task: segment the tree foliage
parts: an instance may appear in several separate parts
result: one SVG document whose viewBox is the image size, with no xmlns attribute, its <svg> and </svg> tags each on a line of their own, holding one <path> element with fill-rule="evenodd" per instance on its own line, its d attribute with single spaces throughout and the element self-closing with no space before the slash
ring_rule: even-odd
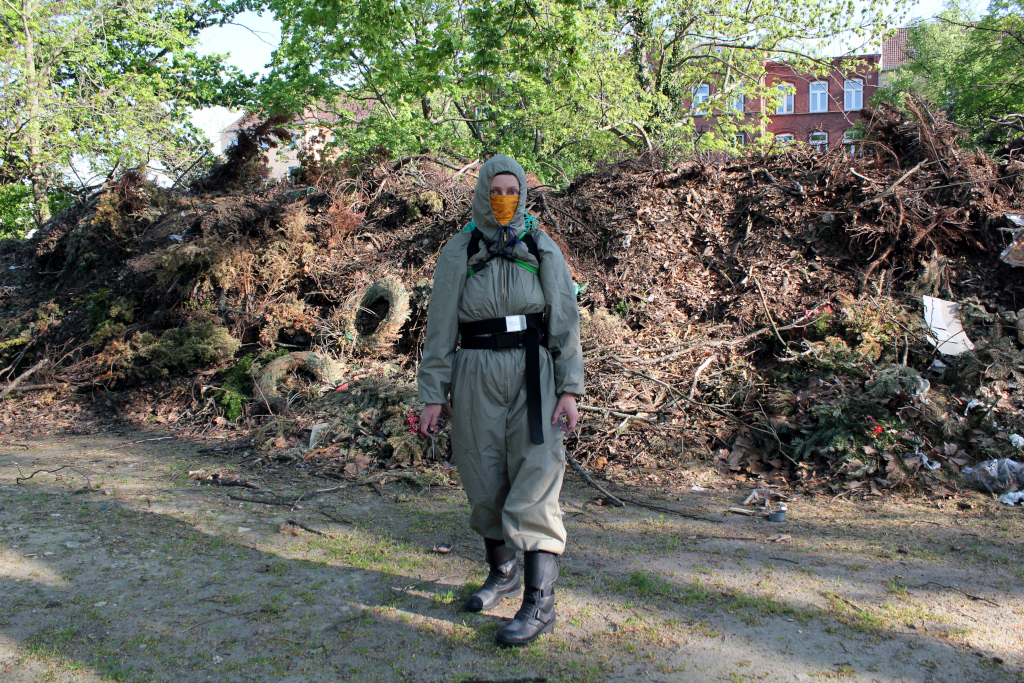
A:
<svg viewBox="0 0 1024 683">
<path fill-rule="evenodd" d="M 978 19 L 954 1 L 934 20 L 918 22 L 909 32 L 908 63 L 901 67 L 892 83 L 879 96 L 896 100 L 906 93 L 922 97 L 943 107 L 951 119 L 967 127 L 979 143 L 996 147 L 1010 136 L 1024 134 L 1024 0 L 996 0 L 990 5 L 986 14 Z"/>
<path fill-rule="evenodd" d="M 193 49 L 201 28 L 228 20 L 235 11 L 215 0 L 0 0 L 0 147 L 0 182 L 30 181 L 39 222 L 48 218 L 46 190 L 63 176 L 83 167 L 98 171 L 157 162 L 172 172 L 199 148 L 206 148 L 186 119 L 191 108 L 228 101 L 241 75 L 228 71 L 221 56 L 199 56 Z"/>
<path fill-rule="evenodd" d="M 748 102 L 766 95 L 772 108 L 779 91 L 765 87 L 764 60 L 785 58 L 813 71 L 828 68 L 813 47 L 841 34 L 869 39 L 882 27 L 881 7 L 873 5 L 858 11 L 851 0 L 600 0 L 586 4 L 573 0 L 495 0 L 484 3 L 464 3 L 453 0 L 253 0 L 252 9 L 271 9 L 282 22 L 282 42 L 261 95 L 265 106 L 297 111 L 317 103 L 338 115 L 334 142 L 347 149 L 364 152 L 381 146 L 401 155 L 427 149 L 467 157 L 499 151 L 518 157 L 542 177 L 568 179 L 597 159 L 658 148 L 671 151 L 730 147 L 736 130 L 758 128 L 756 117 L 741 118 L 733 105 L 741 92 Z M 700 107 L 712 114 L 712 134 L 699 136 L 690 102 L 695 86 L 714 81 L 713 96 Z M 371 110 L 355 116 L 350 108 L 357 102 Z"/>
<path fill-rule="evenodd" d="M 22 239 L 34 224 L 33 216 L 35 215 L 32 188 L 24 183 L 15 182 L 6 184 L 0 184 L 0 239 L 7 238 Z M 65 187 L 53 187 L 47 193 L 47 208 L 49 213 L 55 215 L 65 208 L 73 201 L 73 197 Z"/>
</svg>

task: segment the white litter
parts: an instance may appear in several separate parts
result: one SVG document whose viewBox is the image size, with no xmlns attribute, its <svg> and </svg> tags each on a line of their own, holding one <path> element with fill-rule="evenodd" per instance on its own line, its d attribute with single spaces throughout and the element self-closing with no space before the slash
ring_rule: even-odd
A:
<svg viewBox="0 0 1024 683">
<path fill-rule="evenodd" d="M 1000 501 L 1005 504 L 1010 505 L 1024 504 L 1024 492 L 1015 492 L 1011 493 L 1007 493 L 1000 495 Z"/>
<path fill-rule="evenodd" d="M 1011 434 L 1009 437 L 1010 442 L 1014 447 L 1019 449 L 1024 448 L 1024 437 L 1018 434 Z"/>
<path fill-rule="evenodd" d="M 941 465 L 941 463 L 935 460 L 928 458 L 928 456 L 922 453 L 920 456 L 922 461 L 922 465 L 927 469 L 931 471 L 938 469 Z"/>
<path fill-rule="evenodd" d="M 913 395 L 916 398 L 920 398 L 926 395 L 930 390 L 930 381 L 924 378 L 918 378 L 918 387 L 914 390 Z"/>
<path fill-rule="evenodd" d="M 328 435 L 326 431 L 331 425 L 331 423 L 323 422 L 312 426 L 309 441 L 309 449 L 315 449 L 321 440 Z"/>
<path fill-rule="evenodd" d="M 971 409 L 975 407 L 980 405 L 984 405 L 982 402 L 976 399 L 972 399 L 967 405 L 964 412 L 964 416 L 966 417 Z"/>
<path fill-rule="evenodd" d="M 925 320 L 933 335 L 928 337 L 928 341 L 935 346 L 940 353 L 949 356 L 955 356 L 974 349 L 974 345 L 967 337 L 959 317 L 959 306 L 955 303 L 927 296 L 922 297 L 925 310 Z"/>
<path fill-rule="evenodd" d="M 1009 247 L 1002 252 L 999 259 L 1012 266 L 1020 266 L 1024 265 L 1024 230 L 1017 230 L 1013 240 Z M 1008 213 L 1003 215 L 1017 228 L 1024 228 L 1024 214 Z"/>
<path fill-rule="evenodd" d="M 704 487 L 697 485 L 692 485 L 691 487 L 691 491 L 695 491 L 699 492 L 709 490 L 705 487 Z"/>
</svg>

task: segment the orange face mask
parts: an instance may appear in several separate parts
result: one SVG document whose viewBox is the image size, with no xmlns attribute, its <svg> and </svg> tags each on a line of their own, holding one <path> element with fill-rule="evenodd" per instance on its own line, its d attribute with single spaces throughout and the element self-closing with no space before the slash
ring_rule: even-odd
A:
<svg viewBox="0 0 1024 683">
<path fill-rule="evenodd" d="M 507 225 L 514 218 L 519 202 L 519 195 L 490 195 L 490 201 L 495 218 L 500 226 Z"/>
</svg>

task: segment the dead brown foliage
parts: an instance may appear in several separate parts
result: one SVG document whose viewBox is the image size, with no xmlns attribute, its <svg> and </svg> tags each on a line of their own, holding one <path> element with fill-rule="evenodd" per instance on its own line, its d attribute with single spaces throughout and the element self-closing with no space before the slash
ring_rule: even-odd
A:
<svg viewBox="0 0 1024 683">
<path fill-rule="evenodd" d="M 535 186 L 528 193 L 528 209 L 562 248 L 579 287 L 588 388 L 585 428 L 571 446 L 581 461 L 613 478 L 629 475 L 663 484 L 682 457 L 708 457 L 727 477 L 816 488 L 853 473 L 836 446 L 845 429 L 872 430 L 818 409 L 874 400 L 881 421 L 898 414 L 907 420 L 904 445 L 927 437 L 930 457 L 944 456 L 979 427 L 949 421 L 978 382 L 965 380 L 927 406 L 902 388 L 879 397 L 869 393 L 875 373 L 902 363 L 928 365 L 931 352 L 911 320 L 920 317 L 908 298 L 893 298 L 909 286 L 921 261 L 930 263 L 920 291 L 974 300 L 981 311 L 1014 305 L 1024 279 L 995 258 L 1001 248 L 1000 213 L 1013 204 L 1012 183 L 989 158 L 957 148 L 955 127 L 922 109 L 906 114 L 887 109 L 868 112 L 868 138 L 857 155 L 838 148 L 824 155 L 793 147 L 736 159 L 691 160 L 667 168 L 663 159 L 638 158 L 580 177 L 562 193 Z M 235 165 L 163 206 L 124 207 L 119 189 L 87 209 L 67 231 L 44 238 L 49 254 L 100 253 L 98 239 L 73 241 L 76 229 L 102 221 L 109 235 L 115 223 L 120 247 L 96 263 L 114 263 L 76 280 L 49 273 L 16 281 L 38 293 L 57 282 L 66 289 L 68 315 L 55 327 L 84 345 L 74 359 L 80 383 L 102 380 L 111 390 L 109 349 L 123 348 L 137 335 L 214 322 L 243 344 L 241 355 L 276 348 L 344 355 L 353 372 L 376 372 L 404 392 L 415 377 L 436 257 L 447 240 L 468 223 L 476 164 L 424 155 L 395 160 L 381 154 L 317 176 L 318 188 L 282 185 L 244 191 L 239 169 L 274 127 L 265 123 L 233 157 Z M 376 326 L 356 318 L 361 299 L 374 283 L 394 280 L 408 293 L 408 319 L 378 344 L 359 344 L 354 337 Z M 220 417 L 206 397 L 217 376 L 215 365 L 174 396 L 192 404 L 196 421 Z M 104 327 L 104 336 L 89 337 L 88 311 L 114 310 L 113 301 L 135 301 L 134 316 Z M 897 483 L 883 474 L 898 454 L 878 448 L 870 491 Z M 254 399 L 245 414 L 247 428 L 263 429 L 266 409 Z M 289 444 L 308 426 L 298 404 L 288 418 Z M 807 436 L 825 424 L 836 428 L 837 439 L 810 443 Z M 946 424 L 948 443 L 926 434 L 929 422 Z M 345 449 L 334 448 L 329 471 L 343 471 Z M 106 291 L 94 310 L 69 303 Z M 1004 386 L 996 392 L 1010 405 L 1016 400 Z M 362 313 L 385 315 L 383 303 Z M 0 271 L 14 284 L 18 271 Z"/>
</svg>

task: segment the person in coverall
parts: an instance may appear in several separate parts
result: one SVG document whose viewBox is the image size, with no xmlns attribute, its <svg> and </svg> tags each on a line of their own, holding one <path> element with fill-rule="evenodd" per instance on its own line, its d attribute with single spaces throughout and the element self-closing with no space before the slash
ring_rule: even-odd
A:
<svg viewBox="0 0 1024 683">
<path fill-rule="evenodd" d="M 450 401 L 452 453 L 470 504 L 470 527 L 482 536 L 490 572 L 484 584 L 466 600 L 465 609 L 476 612 L 493 608 L 505 597 L 517 595 L 525 582 L 522 607 L 495 637 L 500 645 L 523 645 L 555 627 L 554 584 L 558 575 L 557 556 L 564 551 L 566 537 L 558 502 L 565 466 L 561 430 L 574 431 L 578 417 L 576 399 L 585 389 L 575 288 L 562 252 L 548 235 L 532 227 L 536 219 L 526 217 L 526 176 L 520 164 L 505 155 L 494 156 L 481 167 L 472 205 L 473 225 L 448 241 L 438 259 L 428 313 L 428 325 L 418 377 L 418 399 L 426 405 L 420 417 L 421 434 L 434 434 L 443 405 Z M 516 550 L 524 552 L 522 581 L 516 559 Z"/>
</svg>

